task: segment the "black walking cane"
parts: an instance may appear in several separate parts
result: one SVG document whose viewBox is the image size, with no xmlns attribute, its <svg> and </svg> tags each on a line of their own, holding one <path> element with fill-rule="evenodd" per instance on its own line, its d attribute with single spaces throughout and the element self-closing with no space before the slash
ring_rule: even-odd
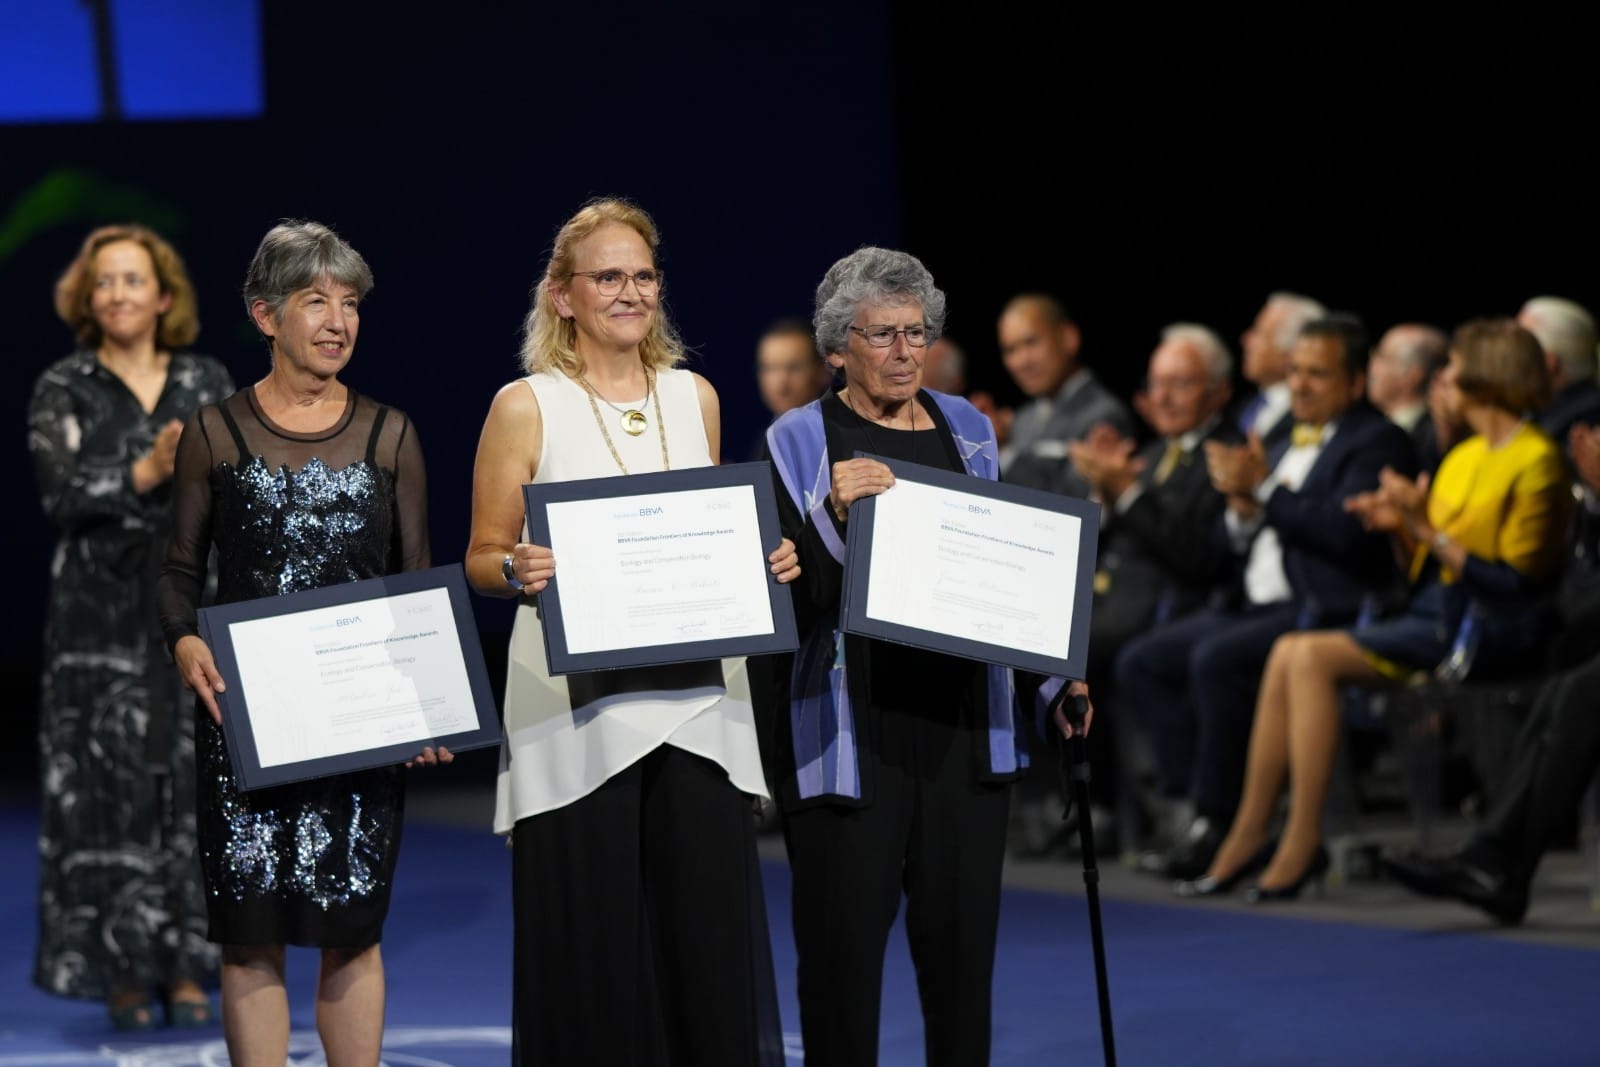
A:
<svg viewBox="0 0 1600 1067">
<path fill-rule="evenodd" d="M 1061 707 L 1074 732 L 1063 750 L 1061 770 L 1069 785 L 1065 798 L 1064 821 L 1070 816 L 1075 800 L 1077 807 L 1077 818 L 1084 869 L 1084 880 L 1091 928 L 1103 1050 L 1107 1067 L 1115 1067 L 1116 1062 L 1105 953 L 1098 892 L 1099 878 L 1094 849 L 1089 790 L 1091 774 L 1083 733 L 1084 721 L 1088 713 L 1089 701 L 1085 695 L 1067 696 L 1070 686 L 1064 685 L 1054 704 Z M 1047 721 L 1053 718 L 1053 707 Z"/>
</svg>

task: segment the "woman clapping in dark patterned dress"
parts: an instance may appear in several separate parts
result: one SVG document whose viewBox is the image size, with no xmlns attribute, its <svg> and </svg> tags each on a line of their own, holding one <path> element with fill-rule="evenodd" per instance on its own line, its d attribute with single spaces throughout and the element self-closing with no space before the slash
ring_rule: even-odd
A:
<svg viewBox="0 0 1600 1067">
<path fill-rule="evenodd" d="M 234 391 L 230 375 L 218 361 L 184 350 L 199 333 L 194 294 L 180 258 L 165 240 L 142 226 L 118 225 L 93 230 L 57 285 L 56 308 L 81 347 L 44 370 L 31 393 L 28 440 L 46 511 L 61 533 L 52 561 L 40 722 L 42 801 L 39 937 L 34 982 L 59 995 L 105 999 L 118 1028 L 147 1029 L 158 1022 L 152 992 L 164 995 L 172 1023 L 204 1026 L 214 1015 L 204 987 L 215 982 L 218 953 L 206 939 L 195 839 L 193 731 L 188 714 L 178 715 L 180 687 L 153 621 L 152 582 L 165 552 L 174 455 L 183 419 Z"/>
</svg>

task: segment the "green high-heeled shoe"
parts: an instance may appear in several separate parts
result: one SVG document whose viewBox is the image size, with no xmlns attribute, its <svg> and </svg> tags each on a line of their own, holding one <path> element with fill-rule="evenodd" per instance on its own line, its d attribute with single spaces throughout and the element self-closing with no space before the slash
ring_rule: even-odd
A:
<svg viewBox="0 0 1600 1067">
<path fill-rule="evenodd" d="M 129 1000 L 133 995 L 131 991 L 126 993 L 114 993 L 107 999 L 107 1008 L 113 1027 L 119 1031 L 147 1031 L 156 1029 L 158 1022 L 155 1002 L 145 994 Z"/>
<path fill-rule="evenodd" d="M 216 1023 L 218 1014 L 210 997 L 202 993 L 199 1000 L 192 997 L 175 998 L 169 995 L 166 1001 L 166 1012 L 168 1024 L 177 1029 L 196 1029 L 209 1027 Z"/>
</svg>

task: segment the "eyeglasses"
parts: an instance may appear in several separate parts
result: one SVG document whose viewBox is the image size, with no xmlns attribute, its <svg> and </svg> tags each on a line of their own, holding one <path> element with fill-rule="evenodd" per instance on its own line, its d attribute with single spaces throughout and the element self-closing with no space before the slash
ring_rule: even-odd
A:
<svg viewBox="0 0 1600 1067">
<path fill-rule="evenodd" d="M 658 269 L 644 269 L 631 274 L 619 269 L 608 269 L 593 271 L 572 271 L 573 275 L 588 277 L 592 279 L 600 295 L 609 297 L 620 295 L 628 279 L 632 280 L 638 293 L 642 297 L 649 296 L 656 292 L 662 283 L 662 271 Z"/>
<path fill-rule="evenodd" d="M 1148 392 L 1166 391 L 1176 393 L 1189 393 L 1204 387 L 1207 383 L 1205 379 L 1197 378 L 1165 377 L 1147 379 L 1146 386 Z"/>
<path fill-rule="evenodd" d="M 870 346 L 876 348 L 887 348 L 893 344 L 898 334 L 903 334 L 907 344 L 913 347 L 924 347 L 935 339 L 936 334 L 924 325 L 913 325 L 902 328 L 896 328 L 886 325 L 871 326 L 862 328 L 851 325 L 849 329 L 862 335 Z"/>
</svg>

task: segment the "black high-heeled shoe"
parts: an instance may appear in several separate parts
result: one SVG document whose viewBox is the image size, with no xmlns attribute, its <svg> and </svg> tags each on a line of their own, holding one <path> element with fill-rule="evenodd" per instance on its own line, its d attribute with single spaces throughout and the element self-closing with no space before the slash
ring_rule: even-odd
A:
<svg viewBox="0 0 1600 1067">
<path fill-rule="evenodd" d="M 1223 895 L 1232 891 L 1243 878 L 1258 872 L 1266 866 L 1277 847 L 1278 839 L 1272 839 L 1260 848 L 1239 868 L 1224 878 L 1216 878 L 1209 875 L 1203 875 L 1195 879 L 1177 880 L 1172 889 L 1177 896 L 1185 898 L 1203 898 Z"/>
<path fill-rule="evenodd" d="M 1285 886 L 1272 888 L 1255 885 L 1245 893 L 1245 902 L 1253 904 L 1296 899 L 1307 884 L 1314 882 L 1320 896 L 1325 877 L 1330 865 L 1330 859 L 1325 847 L 1319 844 L 1309 864 L 1299 877 Z"/>
</svg>

